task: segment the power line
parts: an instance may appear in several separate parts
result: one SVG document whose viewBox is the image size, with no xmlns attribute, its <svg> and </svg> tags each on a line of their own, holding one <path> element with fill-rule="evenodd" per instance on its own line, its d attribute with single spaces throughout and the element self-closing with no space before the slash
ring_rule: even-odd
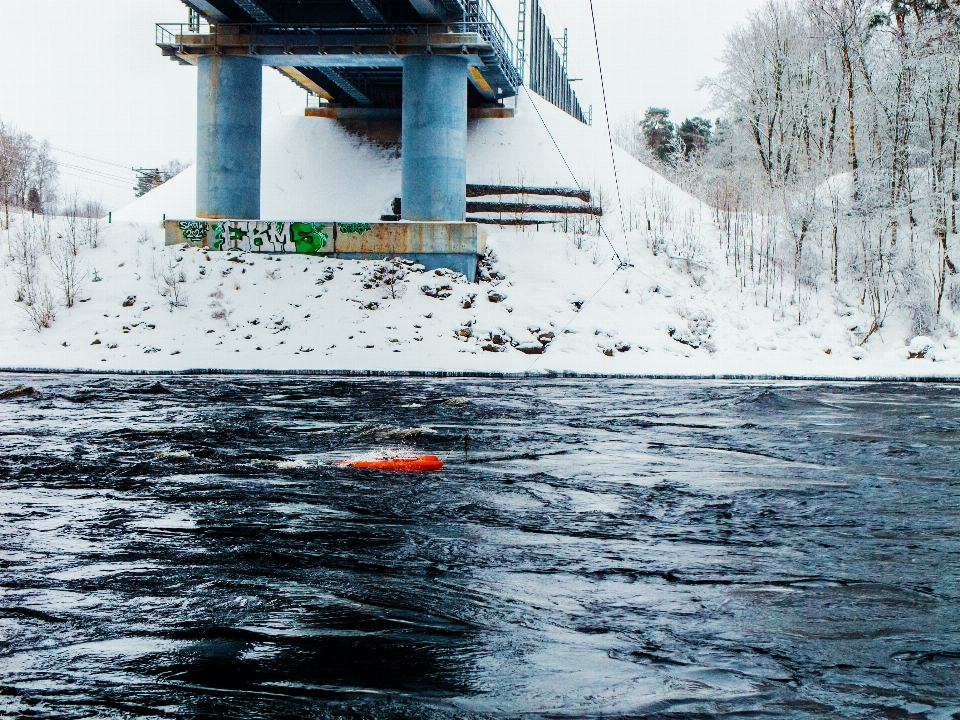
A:
<svg viewBox="0 0 960 720">
<path fill-rule="evenodd" d="M 50 147 L 55 151 L 79 157 L 96 162 L 122 168 L 126 170 L 130 170 L 130 168 L 124 165 L 122 165 L 90 156 L 84 155 L 73 151 L 60 148 L 51 145 Z"/>
<path fill-rule="evenodd" d="M 619 181 L 615 158 L 614 149 L 604 82 L 602 65 L 600 54 L 594 9 L 593 0 L 589 0 L 590 9 L 598 64 L 599 75 L 600 79 L 610 152 L 613 168 L 622 228 L 626 232 L 625 222 L 622 204 L 622 199 L 619 186 Z M 627 245 L 627 253 L 629 257 L 629 245 Z"/>
<path fill-rule="evenodd" d="M 131 182 L 132 178 L 122 176 L 91 169 L 84 167 L 56 161 L 56 165 L 57 169 L 64 167 L 117 181 L 126 182 Z M 6 153 L 0 153 L 0 157 L 17 160 L 18 158 Z"/>
<path fill-rule="evenodd" d="M 63 167 L 106 178 L 123 182 L 131 181 L 134 179 L 108 173 L 105 173 L 87 168 L 66 163 L 58 163 L 58 166 Z"/>
<path fill-rule="evenodd" d="M 97 182 L 115 188 L 128 190 L 132 192 L 133 188 L 129 186 L 122 186 L 113 182 L 92 177 L 87 177 L 68 172 L 62 172 L 63 175 L 87 181 Z"/>
</svg>

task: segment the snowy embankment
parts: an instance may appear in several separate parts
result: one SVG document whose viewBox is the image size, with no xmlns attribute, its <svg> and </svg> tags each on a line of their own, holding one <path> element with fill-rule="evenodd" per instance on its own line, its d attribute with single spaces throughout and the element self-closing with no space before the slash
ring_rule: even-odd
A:
<svg viewBox="0 0 960 720">
<path fill-rule="evenodd" d="M 162 245 L 161 217 L 191 217 L 195 177 L 190 169 L 114 215 L 95 248 L 80 244 L 77 302 L 67 309 L 52 251 L 38 250 L 33 283 L 47 286 L 60 302 L 50 327 L 37 331 L 16 299 L 24 278 L 16 250 L 28 225 L 38 226 L 26 216 L 15 216 L 0 258 L 0 297 L 7 311 L 0 315 L 0 367 L 111 370 L 262 369 L 282 370 L 542 372 L 673 375 L 747 375 L 869 377 L 960 376 L 960 341 L 951 338 L 913 339 L 894 315 L 861 347 L 855 331 L 863 313 L 827 291 L 805 301 L 800 320 L 780 303 L 775 308 L 734 276 L 721 252 L 711 210 L 625 154 L 617 151 L 620 190 L 630 218 L 621 223 L 608 146 L 600 130 L 583 126 L 546 103 L 536 100 L 543 122 L 525 97 L 515 119 L 471 122 L 468 173 L 470 183 L 583 186 L 603 198 L 605 237 L 585 226 L 577 232 L 489 227 L 490 256 L 476 285 L 450 273 L 425 272 L 403 264 L 294 255 L 232 254 Z M 369 221 L 378 219 L 400 189 L 400 164 L 396 150 L 347 133 L 333 120 L 288 116 L 265 126 L 262 214 L 265 219 Z M 70 229 L 58 219 L 44 242 L 49 246 Z"/>
</svg>

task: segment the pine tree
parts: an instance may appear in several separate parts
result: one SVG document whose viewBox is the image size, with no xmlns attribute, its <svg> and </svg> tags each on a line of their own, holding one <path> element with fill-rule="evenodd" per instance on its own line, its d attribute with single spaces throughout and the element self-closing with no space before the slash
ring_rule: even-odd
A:
<svg viewBox="0 0 960 720">
<path fill-rule="evenodd" d="M 646 140 L 648 146 L 656 157 L 663 162 L 670 162 L 674 150 L 675 134 L 675 126 L 669 119 L 670 109 L 650 107 L 646 111 L 643 119 L 640 124 L 642 132 Z"/>
<path fill-rule="evenodd" d="M 691 152 L 698 151 L 703 151 L 706 147 L 710 140 L 712 132 L 711 122 L 698 116 L 693 118 L 687 118 L 682 122 L 677 131 L 677 135 L 683 146 L 684 157 L 689 158 Z"/>
</svg>

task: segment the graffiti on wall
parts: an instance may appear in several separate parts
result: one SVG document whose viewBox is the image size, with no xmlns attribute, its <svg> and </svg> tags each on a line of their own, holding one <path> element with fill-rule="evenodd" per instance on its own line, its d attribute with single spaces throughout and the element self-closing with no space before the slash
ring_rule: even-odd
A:
<svg viewBox="0 0 960 720">
<path fill-rule="evenodd" d="M 207 228 L 206 223 L 190 221 L 182 221 L 177 224 L 185 241 L 195 242 L 206 238 L 207 232 Z"/>
<path fill-rule="evenodd" d="M 176 222 L 176 230 L 179 234 L 178 242 L 186 242 L 198 246 L 208 247 L 213 250 L 238 250 L 253 252 L 314 254 L 333 251 L 333 224 L 316 222 L 258 221 L 249 220 L 203 221 L 191 221 Z"/>
<path fill-rule="evenodd" d="M 339 223 L 338 227 L 339 233 L 350 234 L 364 234 L 372 229 L 372 225 L 368 223 Z"/>
</svg>

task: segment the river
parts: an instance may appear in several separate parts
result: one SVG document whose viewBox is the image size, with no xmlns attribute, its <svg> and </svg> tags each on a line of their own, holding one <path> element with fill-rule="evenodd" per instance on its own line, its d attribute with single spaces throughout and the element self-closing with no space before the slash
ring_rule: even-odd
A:
<svg viewBox="0 0 960 720">
<path fill-rule="evenodd" d="M 789 718 L 960 718 L 960 388 L 956 385 L 551 379 L 365 378 L 291 376 L 124 376 L 0 375 L 0 391 L 24 383 L 38 393 L 0 400 L 0 711 L 33 717 L 440 718 L 518 717 Z M 342 468 L 340 459 L 398 449 L 435 453 L 446 461 L 440 473 L 398 474 Z"/>
</svg>

